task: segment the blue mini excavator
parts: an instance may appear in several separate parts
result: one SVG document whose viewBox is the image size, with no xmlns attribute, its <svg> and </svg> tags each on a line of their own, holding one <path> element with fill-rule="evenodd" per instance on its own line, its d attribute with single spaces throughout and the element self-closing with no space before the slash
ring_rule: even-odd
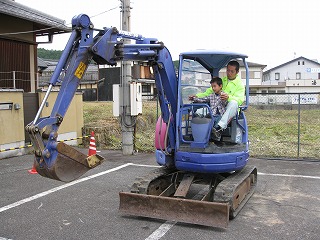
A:
<svg viewBox="0 0 320 240">
<path fill-rule="evenodd" d="M 249 154 L 248 130 L 246 118 L 244 113 L 249 103 L 249 72 L 246 60 L 246 55 L 233 52 L 200 50 L 181 53 L 179 59 L 179 71 L 176 73 L 170 53 L 163 43 L 154 38 L 148 38 L 113 28 L 95 29 L 88 16 L 82 13 L 72 19 L 72 33 L 52 77 L 47 91 L 34 121 L 26 126 L 26 130 L 29 134 L 35 149 L 35 165 L 38 172 L 42 176 L 66 182 L 72 181 L 102 162 L 103 158 L 99 155 L 87 156 L 68 145 L 57 141 L 59 127 L 63 121 L 66 112 L 90 61 L 94 61 L 98 64 L 107 64 L 114 67 L 119 61 L 134 61 L 146 64 L 152 68 L 161 110 L 161 115 L 158 121 L 155 134 L 156 160 L 160 167 L 136 179 L 129 191 L 120 193 L 120 212 L 126 215 L 133 215 L 226 228 L 230 218 L 234 218 L 253 194 L 257 180 L 257 167 L 247 165 Z M 210 86 L 211 76 L 217 76 L 230 60 L 242 61 L 246 74 L 246 98 L 245 105 L 239 107 L 238 113 L 223 132 L 221 141 L 215 141 L 211 135 L 213 118 L 208 103 L 191 103 L 188 97 L 202 91 Z M 58 83 L 62 84 L 50 116 L 40 117 L 51 90 Z M 136 43 L 124 44 L 124 39 L 134 40 Z"/>
</svg>

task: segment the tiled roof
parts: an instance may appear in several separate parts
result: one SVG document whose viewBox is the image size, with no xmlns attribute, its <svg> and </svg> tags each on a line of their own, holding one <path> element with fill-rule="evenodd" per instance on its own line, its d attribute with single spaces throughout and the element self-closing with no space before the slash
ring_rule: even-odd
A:
<svg viewBox="0 0 320 240">
<path fill-rule="evenodd" d="M 37 64 L 39 68 L 46 69 L 48 66 L 44 60 L 38 57 L 37 58 Z"/>
<path fill-rule="evenodd" d="M 70 32 L 71 28 L 67 27 L 64 20 L 55 17 L 44 13 L 26 6 L 11 0 L 0 0 L 0 14 L 3 14 L 30 21 L 39 25 L 38 28 L 40 29 L 44 28 L 45 30 L 36 32 L 37 35 L 42 35 L 46 32 L 57 33 Z"/>
</svg>

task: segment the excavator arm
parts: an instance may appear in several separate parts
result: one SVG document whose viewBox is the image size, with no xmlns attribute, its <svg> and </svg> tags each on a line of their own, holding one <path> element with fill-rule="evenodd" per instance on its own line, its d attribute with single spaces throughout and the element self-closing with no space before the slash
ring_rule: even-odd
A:
<svg viewBox="0 0 320 240">
<path fill-rule="evenodd" d="M 58 131 L 61 124 L 80 82 L 86 71 L 89 64 L 92 60 L 99 64 L 106 64 L 114 66 L 120 61 L 138 61 L 147 62 L 153 69 L 155 76 L 162 116 L 163 121 L 167 124 L 168 130 L 168 143 L 165 150 L 169 153 L 173 153 L 175 145 L 175 114 L 177 107 L 177 79 L 171 57 L 170 53 L 162 43 L 153 38 L 145 38 L 140 35 L 133 34 L 128 32 L 119 31 L 115 28 L 105 28 L 102 30 L 96 30 L 87 15 L 82 14 L 72 18 L 72 26 L 73 30 L 52 77 L 47 91 L 34 120 L 26 126 L 26 130 L 29 134 L 35 150 L 35 165 L 38 173 L 45 177 L 67 182 L 72 181 L 79 177 L 90 169 L 100 164 L 104 160 L 100 155 L 94 155 L 89 157 L 64 143 L 57 141 Z M 53 88 L 60 82 L 61 86 L 50 116 L 44 117 L 40 117 L 43 109 Z M 122 39 L 128 39 L 135 40 L 135 44 L 124 44 Z M 94 36 L 95 31 L 99 32 Z"/>
</svg>

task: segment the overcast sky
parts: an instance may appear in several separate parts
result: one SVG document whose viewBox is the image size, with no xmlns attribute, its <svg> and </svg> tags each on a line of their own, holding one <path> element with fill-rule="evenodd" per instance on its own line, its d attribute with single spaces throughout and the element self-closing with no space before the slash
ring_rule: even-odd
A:
<svg viewBox="0 0 320 240">
<path fill-rule="evenodd" d="M 266 1 L 258 0 L 198 0 L 194 1 L 176 0 L 131 0 L 132 16 L 131 28 L 132 32 L 141 34 L 146 37 L 153 37 L 157 38 L 165 43 L 172 55 L 174 60 L 178 59 L 178 53 L 195 49 L 220 49 L 234 51 L 247 54 L 250 61 L 268 65 L 268 69 L 293 59 L 296 52 L 296 57 L 303 56 L 310 59 L 316 59 L 320 60 L 319 17 L 320 1 L 308 0 L 301 1 L 295 0 L 270 0 Z M 121 5 L 119 0 L 92 0 L 88 1 L 78 0 L 15 0 L 17 2 L 28 6 L 65 20 L 67 24 L 71 22 L 72 17 L 81 13 L 94 16 L 102 12 Z M 95 27 L 120 27 L 120 9 L 113 10 L 95 17 L 91 19 Z M 44 44 L 38 46 L 48 49 L 62 50 L 70 34 L 63 34 L 59 36 L 54 36 L 53 44 Z"/>
</svg>

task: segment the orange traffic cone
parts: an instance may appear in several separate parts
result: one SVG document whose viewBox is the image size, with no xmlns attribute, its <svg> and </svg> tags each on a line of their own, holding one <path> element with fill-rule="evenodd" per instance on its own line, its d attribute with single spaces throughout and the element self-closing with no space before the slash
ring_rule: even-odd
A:
<svg viewBox="0 0 320 240">
<path fill-rule="evenodd" d="M 34 164 L 33 165 L 32 169 L 31 169 L 27 171 L 31 174 L 37 174 L 37 171 Z"/>
<path fill-rule="evenodd" d="M 96 147 L 94 135 L 94 130 L 93 132 L 92 130 L 91 135 L 90 141 L 89 148 L 88 156 L 96 155 Z"/>
</svg>

